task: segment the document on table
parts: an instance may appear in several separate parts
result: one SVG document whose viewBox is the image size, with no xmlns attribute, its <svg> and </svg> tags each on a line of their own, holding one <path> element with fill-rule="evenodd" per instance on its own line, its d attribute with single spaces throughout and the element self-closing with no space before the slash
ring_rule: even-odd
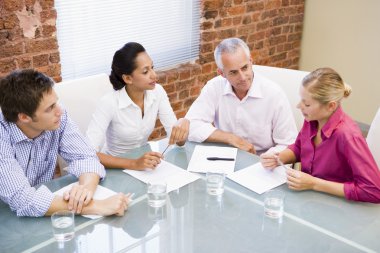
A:
<svg viewBox="0 0 380 253">
<path fill-rule="evenodd" d="M 236 162 L 237 148 L 225 147 L 212 146 L 208 146 L 196 145 L 187 169 L 189 171 L 196 172 L 205 173 L 209 171 L 218 172 L 228 174 L 234 172 L 235 162 Z M 208 157 L 229 158 L 233 158 L 233 161 L 217 160 L 211 161 L 206 158 Z"/>
<path fill-rule="evenodd" d="M 157 181 L 163 181 L 167 183 L 167 191 L 168 193 L 192 182 L 200 178 L 200 176 L 191 173 L 161 159 L 161 163 L 153 170 L 151 169 L 147 169 L 143 171 L 129 170 L 124 170 L 124 172 L 136 178 L 145 183 Z"/>
<path fill-rule="evenodd" d="M 227 176 L 228 178 L 245 187 L 259 194 L 261 194 L 286 182 L 286 174 L 285 169 L 281 166 L 277 167 L 273 170 L 269 170 L 264 168 L 260 162 L 233 173 Z"/>
<path fill-rule="evenodd" d="M 102 200 L 117 194 L 117 193 L 107 188 L 100 185 L 98 185 L 94 194 L 93 197 L 94 200 Z M 79 183 L 75 182 L 62 188 L 54 193 L 56 195 L 63 196 L 64 193 L 69 190 L 75 185 Z M 81 215 L 83 216 L 92 219 L 96 219 L 102 217 L 101 215 Z"/>
</svg>

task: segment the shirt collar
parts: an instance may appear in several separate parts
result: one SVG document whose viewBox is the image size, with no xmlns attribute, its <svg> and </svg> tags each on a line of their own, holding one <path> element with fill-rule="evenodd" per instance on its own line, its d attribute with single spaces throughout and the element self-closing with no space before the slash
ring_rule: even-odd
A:
<svg viewBox="0 0 380 253">
<path fill-rule="evenodd" d="M 344 113 L 340 105 L 338 107 L 336 110 L 330 117 L 326 123 L 322 128 L 321 131 L 326 138 L 329 138 L 338 126 L 342 120 Z"/>
<path fill-rule="evenodd" d="M 120 95 L 119 105 L 119 109 L 122 109 L 132 105 L 135 106 L 137 105 L 131 100 L 131 99 L 126 91 L 126 89 L 124 88 L 118 91 Z M 154 92 L 154 90 L 146 90 L 144 96 L 144 105 L 148 107 L 153 104 L 156 99 L 156 95 Z"/>
<path fill-rule="evenodd" d="M 322 128 L 321 131 L 321 135 L 322 139 L 330 138 L 330 137 L 334 131 L 338 126 L 342 120 L 344 113 L 340 105 L 336 110 L 330 117 L 326 123 Z M 311 121 L 310 124 L 312 130 L 312 134 L 311 138 L 312 138 L 317 134 L 318 128 L 318 122 L 316 121 Z"/>
<path fill-rule="evenodd" d="M 33 139 L 31 139 L 24 134 L 21 130 L 16 124 L 12 122 L 8 122 L 10 130 L 11 135 L 14 142 L 17 143 L 24 141 L 38 141 L 46 138 L 47 131 L 43 131 L 40 135 Z"/>
<path fill-rule="evenodd" d="M 254 76 L 250 89 L 249 89 L 246 97 L 259 98 L 263 98 L 262 85 L 262 78 L 258 75 L 255 73 L 254 72 Z M 226 78 L 226 84 L 224 88 L 223 95 L 226 95 L 230 94 L 236 96 L 232 88 L 232 86 Z"/>
</svg>

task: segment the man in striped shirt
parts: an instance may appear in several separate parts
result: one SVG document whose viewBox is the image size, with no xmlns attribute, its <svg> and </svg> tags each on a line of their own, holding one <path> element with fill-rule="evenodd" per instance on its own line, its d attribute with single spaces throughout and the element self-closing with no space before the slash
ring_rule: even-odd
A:
<svg viewBox="0 0 380 253">
<path fill-rule="evenodd" d="M 86 214 L 115 215 L 123 215 L 128 206 L 128 196 L 121 193 L 104 200 L 93 200 L 92 198 L 100 179 L 105 177 L 105 169 L 99 162 L 95 152 L 90 146 L 66 113 L 57 103 L 58 98 L 53 88 L 54 83 L 50 78 L 32 69 L 15 71 L 0 80 L 0 199 L 9 205 L 12 211 L 16 212 L 18 216 L 39 216 L 50 215 L 58 210 L 71 210 L 77 213 Z M 41 184 L 53 179 L 58 154 L 69 164 L 68 172 L 79 178 L 79 183 L 62 196 L 54 195 L 47 187 Z"/>
</svg>

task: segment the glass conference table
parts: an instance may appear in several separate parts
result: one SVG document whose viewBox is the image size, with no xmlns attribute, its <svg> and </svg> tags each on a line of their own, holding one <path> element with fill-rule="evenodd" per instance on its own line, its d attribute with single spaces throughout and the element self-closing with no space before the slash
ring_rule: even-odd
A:
<svg viewBox="0 0 380 253">
<path fill-rule="evenodd" d="M 4 203 L 0 203 L 0 252 L 87 252 L 91 253 L 124 252 L 171 252 L 175 253 L 188 252 L 301 252 L 380 252 L 380 205 L 347 201 L 341 198 L 310 191 L 297 192 L 289 190 L 285 184 L 279 187 L 285 192 L 285 212 L 281 223 L 277 220 L 264 216 L 263 207 L 264 194 L 259 195 L 226 178 L 224 194 L 220 197 L 207 195 L 204 177 L 168 194 L 166 206 L 159 208 L 148 207 L 146 195 L 146 185 L 140 181 L 117 169 L 109 169 L 105 180 L 100 184 L 117 192 L 136 192 L 134 199 L 124 217 L 111 216 L 93 220 L 80 216 L 76 217 L 76 234 L 73 240 L 59 244 L 53 238 L 49 217 L 34 218 L 17 217 Z M 186 169 L 195 145 L 194 143 L 188 143 L 183 147 L 174 147 L 165 153 L 165 160 Z M 258 157 L 239 150 L 235 170 L 239 170 L 259 161 Z M 55 191 L 76 180 L 71 176 L 65 176 L 46 184 L 51 190 Z M 149 149 L 149 145 L 127 154 L 129 158 L 137 157 Z M 158 142 L 159 150 L 165 150 L 164 142 Z"/>
</svg>

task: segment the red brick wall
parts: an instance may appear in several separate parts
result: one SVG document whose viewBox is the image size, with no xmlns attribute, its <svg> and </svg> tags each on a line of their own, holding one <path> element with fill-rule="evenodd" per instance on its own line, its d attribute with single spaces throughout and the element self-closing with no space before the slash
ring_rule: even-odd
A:
<svg viewBox="0 0 380 253">
<path fill-rule="evenodd" d="M 201 36 L 199 60 L 194 64 L 188 64 L 178 68 L 160 73 L 160 82 L 168 93 L 172 106 L 178 117 L 184 116 L 189 107 L 199 94 L 201 89 L 207 81 L 216 75 L 216 65 L 214 61 L 213 52 L 216 46 L 222 40 L 229 37 L 238 37 L 244 40 L 249 46 L 255 64 L 297 69 L 299 61 L 304 9 L 304 0 L 202 0 L 202 13 L 200 23 Z M 158 138 L 165 135 L 163 128 L 159 123 L 151 138 Z"/>
<path fill-rule="evenodd" d="M 172 106 L 178 117 L 183 117 L 207 80 L 216 75 L 216 67 L 213 57 L 213 51 L 215 47 L 222 39 L 230 37 L 239 37 L 248 43 L 255 64 L 266 65 L 297 69 L 299 60 L 304 8 L 304 0 L 202 0 L 200 27 L 201 36 L 199 60 L 192 64 L 186 64 L 170 70 L 158 72 L 159 76 L 159 82 L 163 85 L 169 96 Z M 4 76 L 15 68 L 35 68 L 49 75 L 57 81 L 61 79 L 60 73 L 59 54 L 55 28 L 56 14 L 54 7 L 54 0 L 0 0 L 0 76 Z M 158 138 L 166 135 L 159 123 L 151 138 Z"/>
<path fill-rule="evenodd" d="M 61 73 L 60 60 L 58 48 L 58 43 L 56 37 L 56 18 L 57 14 L 55 9 L 53 0 L 0 0 L 0 76 L 3 76 L 15 69 L 24 68 L 34 68 L 49 75 L 57 81 L 61 80 Z"/>
</svg>

